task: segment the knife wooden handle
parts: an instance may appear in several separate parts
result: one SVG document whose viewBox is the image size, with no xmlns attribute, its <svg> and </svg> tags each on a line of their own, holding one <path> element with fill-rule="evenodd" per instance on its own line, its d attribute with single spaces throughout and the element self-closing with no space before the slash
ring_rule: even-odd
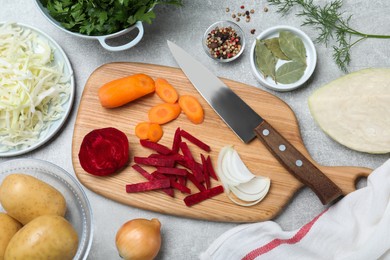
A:
<svg viewBox="0 0 390 260">
<path fill-rule="evenodd" d="M 264 120 L 260 125 L 255 128 L 256 135 L 282 165 L 301 182 L 313 190 L 323 204 L 325 205 L 335 200 L 343 195 L 342 190 L 334 183 L 312 163 L 303 155 L 289 142 L 272 127 L 269 123 Z"/>
</svg>

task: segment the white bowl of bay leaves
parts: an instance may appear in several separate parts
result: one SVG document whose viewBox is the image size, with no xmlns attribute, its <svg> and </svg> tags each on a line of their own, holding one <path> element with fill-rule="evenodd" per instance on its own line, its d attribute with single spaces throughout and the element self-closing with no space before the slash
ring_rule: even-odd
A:
<svg viewBox="0 0 390 260">
<path fill-rule="evenodd" d="M 280 91 L 288 91 L 293 90 L 303 85 L 312 75 L 316 66 L 317 58 L 315 47 L 312 41 L 305 33 L 298 29 L 290 26 L 275 26 L 264 31 L 256 37 L 251 49 L 251 53 L 250 62 L 254 76 L 259 80 L 262 85 L 273 90 Z"/>
</svg>

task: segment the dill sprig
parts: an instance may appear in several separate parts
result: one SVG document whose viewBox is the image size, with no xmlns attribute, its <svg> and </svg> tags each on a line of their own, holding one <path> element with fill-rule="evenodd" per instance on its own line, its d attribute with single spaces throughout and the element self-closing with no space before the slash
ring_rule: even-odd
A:
<svg viewBox="0 0 390 260">
<path fill-rule="evenodd" d="M 352 15 L 345 17 L 344 13 L 341 11 L 342 5 L 342 0 L 334 0 L 322 6 L 314 4 L 312 0 L 268 0 L 269 3 L 278 7 L 277 11 L 283 15 L 287 15 L 294 6 L 298 6 L 302 9 L 295 15 L 305 18 L 302 24 L 304 26 L 310 26 L 319 32 L 315 42 L 322 43 L 328 46 L 332 39 L 337 42 L 332 46 L 333 50 L 333 58 L 338 67 L 343 71 L 347 73 L 347 68 L 351 60 L 350 49 L 356 44 L 368 38 L 390 38 L 390 35 L 383 35 L 365 34 L 350 27 L 349 23 L 351 19 Z"/>
</svg>

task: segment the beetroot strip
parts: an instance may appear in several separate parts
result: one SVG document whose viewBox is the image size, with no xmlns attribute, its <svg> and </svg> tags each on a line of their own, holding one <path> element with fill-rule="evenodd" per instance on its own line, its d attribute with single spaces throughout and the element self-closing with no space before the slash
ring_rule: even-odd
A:
<svg viewBox="0 0 390 260">
<path fill-rule="evenodd" d="M 212 188 L 211 187 L 210 178 L 208 171 L 207 162 L 205 156 L 202 154 L 200 154 L 203 168 L 203 174 L 207 190 L 208 189 Z"/>
<path fill-rule="evenodd" d="M 148 165 L 150 166 L 154 166 L 159 167 L 157 166 L 166 167 L 173 167 L 175 163 L 175 161 L 171 159 L 152 158 L 150 157 L 139 157 L 135 156 L 134 158 L 134 162 L 138 164 Z"/>
<path fill-rule="evenodd" d="M 164 174 L 169 174 L 181 176 L 186 176 L 188 172 L 186 169 L 179 168 L 163 167 L 157 167 L 157 172 Z"/>
<path fill-rule="evenodd" d="M 224 192 L 223 186 L 219 185 L 220 186 L 217 186 L 207 190 L 201 191 L 197 193 L 186 196 L 184 199 L 185 204 L 189 207 L 193 205 L 201 202 L 205 200 L 220 194 Z"/>
<path fill-rule="evenodd" d="M 180 128 L 177 128 L 175 132 L 173 141 L 172 146 L 172 153 L 177 154 L 179 150 L 181 141 L 181 137 L 180 132 L 181 132 Z"/>
<path fill-rule="evenodd" d="M 181 149 L 183 154 L 186 159 L 191 161 L 195 161 L 189 148 L 186 142 L 181 142 L 180 145 L 180 149 Z"/>
<path fill-rule="evenodd" d="M 132 164 L 132 168 L 142 175 L 145 178 L 150 181 L 156 179 L 153 176 L 139 165 L 137 164 L 133 165 Z"/>
<path fill-rule="evenodd" d="M 171 187 L 177 189 L 183 193 L 186 193 L 191 194 L 191 190 L 187 187 L 173 180 L 170 180 L 170 183 Z"/>
<path fill-rule="evenodd" d="M 186 163 L 185 167 L 191 169 L 195 176 L 199 183 L 204 181 L 204 179 L 201 166 L 200 164 L 196 162 L 187 144 L 188 143 L 182 142 L 180 144 L 180 149 L 182 150 Z"/>
<path fill-rule="evenodd" d="M 178 179 L 178 183 L 184 186 L 186 186 L 187 180 L 187 178 L 182 176 L 178 176 L 177 179 Z"/>
<path fill-rule="evenodd" d="M 158 178 L 156 178 L 151 174 L 141 167 L 140 165 L 136 164 L 132 166 L 132 168 L 142 175 L 145 178 L 150 181 L 152 180 L 156 180 Z M 163 192 L 172 197 L 174 197 L 174 194 L 173 189 L 169 188 L 166 188 L 162 189 Z"/>
<path fill-rule="evenodd" d="M 189 173 L 188 172 L 187 177 L 200 191 L 203 191 L 207 189 L 196 179 L 196 178 L 193 174 Z"/>
<path fill-rule="evenodd" d="M 186 131 L 184 130 L 180 130 L 180 135 L 189 141 L 203 150 L 207 152 L 210 152 L 211 150 L 210 146 L 200 140 Z"/>
<path fill-rule="evenodd" d="M 154 142 L 153 142 L 146 140 L 140 140 L 140 143 L 143 147 L 151 149 L 155 151 L 160 154 L 166 155 L 171 153 L 172 151 L 171 149 L 161 144 Z"/>
<path fill-rule="evenodd" d="M 133 193 L 147 191 L 155 190 L 165 188 L 169 188 L 170 186 L 170 181 L 171 180 L 167 179 L 156 180 L 158 179 L 150 181 L 132 184 L 127 184 L 126 187 L 126 192 L 129 193 Z"/>
<path fill-rule="evenodd" d="M 206 160 L 207 164 L 208 172 L 209 174 L 213 179 L 218 180 L 218 178 L 214 170 L 210 156 L 208 156 Z"/>
<path fill-rule="evenodd" d="M 148 158 L 156 158 L 166 160 L 172 160 L 176 162 L 184 161 L 185 159 L 183 155 L 179 154 L 168 154 L 170 155 L 156 154 L 154 153 L 149 155 Z"/>
</svg>

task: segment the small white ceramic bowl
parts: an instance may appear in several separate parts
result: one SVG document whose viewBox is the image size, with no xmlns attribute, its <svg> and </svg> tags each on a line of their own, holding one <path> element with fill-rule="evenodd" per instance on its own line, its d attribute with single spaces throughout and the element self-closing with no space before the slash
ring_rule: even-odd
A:
<svg viewBox="0 0 390 260">
<path fill-rule="evenodd" d="M 256 40 L 253 42 L 250 54 L 250 62 L 253 74 L 258 79 L 261 84 L 270 89 L 277 91 L 290 91 L 298 88 L 304 84 L 311 76 L 315 69 L 317 61 L 317 56 L 315 47 L 311 39 L 302 31 L 294 27 L 288 26 L 276 26 L 268 29 L 264 31 L 256 37 L 256 39 L 263 40 L 274 37 L 278 37 L 280 31 L 288 31 L 293 33 L 302 39 L 306 49 L 307 61 L 307 67 L 303 75 L 297 82 L 289 84 L 285 84 L 277 83 L 270 77 L 265 78 L 259 70 L 256 64 L 256 56 L 255 54 Z M 276 66 L 280 66 L 283 61 L 279 61 Z"/>
<path fill-rule="evenodd" d="M 144 34 L 144 30 L 142 22 L 138 21 L 132 26 L 112 34 L 100 36 L 94 36 L 86 35 L 79 33 L 73 32 L 64 28 L 61 23 L 52 18 L 45 7 L 41 3 L 39 0 L 35 1 L 37 7 L 45 18 L 56 27 L 65 32 L 77 37 L 93 40 L 98 40 L 102 47 L 110 51 L 121 51 L 129 49 L 133 47 L 140 42 Z M 135 29 L 138 29 L 138 34 L 130 41 L 124 44 L 116 46 L 111 46 L 106 42 L 110 39 L 116 38 L 129 33 Z"/>
<path fill-rule="evenodd" d="M 229 21 L 219 21 L 214 23 L 206 30 L 202 39 L 202 45 L 207 55 L 214 60 L 225 63 L 230 62 L 237 59 L 243 52 L 245 47 L 245 38 L 244 33 L 240 26 L 233 22 Z M 206 43 L 208 37 L 210 32 L 217 28 L 225 28 L 230 27 L 235 30 L 236 34 L 240 37 L 241 47 L 240 51 L 237 54 L 230 58 L 226 58 L 224 59 L 220 58 L 216 58 L 211 55 L 210 50 Z"/>
</svg>

